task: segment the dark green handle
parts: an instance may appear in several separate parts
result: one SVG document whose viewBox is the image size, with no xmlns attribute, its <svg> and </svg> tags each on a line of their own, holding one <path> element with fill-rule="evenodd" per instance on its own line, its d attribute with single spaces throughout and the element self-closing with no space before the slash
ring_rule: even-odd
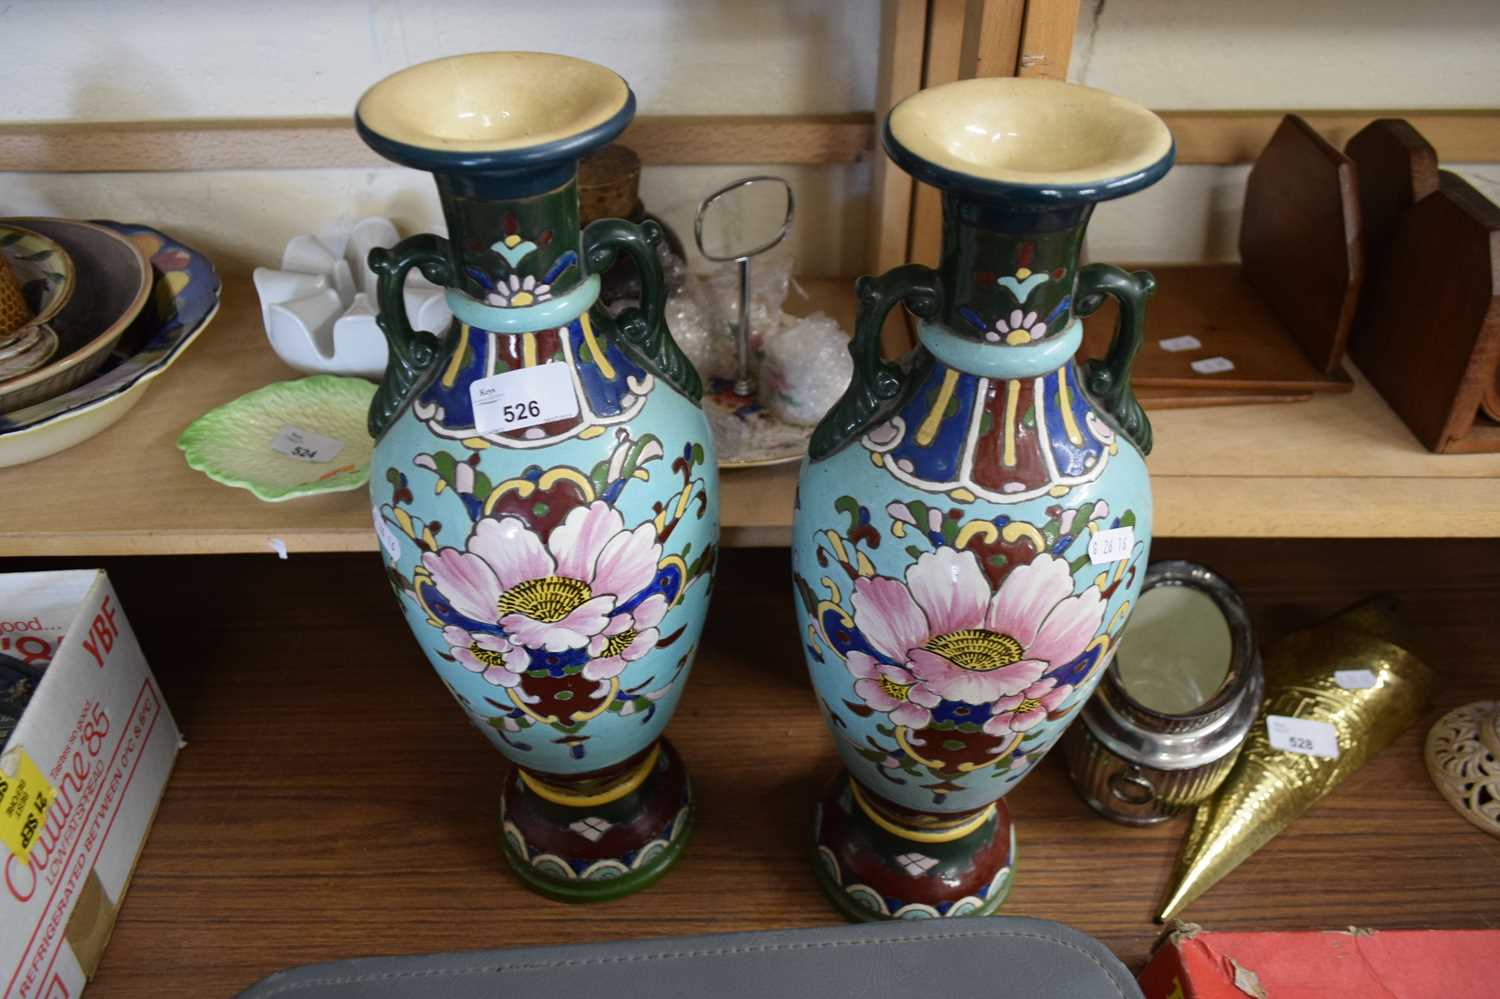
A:
<svg viewBox="0 0 1500 999">
<path fill-rule="evenodd" d="M 858 313 L 855 331 L 849 347 L 854 363 L 853 377 L 843 396 L 818 424 L 811 439 L 810 456 L 816 462 L 836 452 L 878 421 L 893 402 L 900 399 L 916 368 L 932 363 L 926 351 L 913 351 L 898 363 L 883 360 L 881 332 L 890 310 L 903 301 L 916 316 L 933 320 L 941 311 L 942 293 L 937 271 L 920 264 L 907 264 L 895 268 L 876 278 L 865 276 L 857 281 Z"/>
<path fill-rule="evenodd" d="M 1119 305 L 1119 315 L 1111 345 L 1105 358 L 1089 360 L 1084 369 L 1084 385 L 1123 432 L 1132 439 L 1143 454 L 1149 454 L 1153 443 L 1150 423 L 1131 387 L 1130 378 L 1133 362 L 1144 341 L 1146 304 L 1156 287 L 1153 276 L 1147 271 L 1129 272 L 1108 264 L 1090 264 L 1079 271 L 1075 294 L 1075 310 L 1081 316 L 1089 316 L 1102 305 L 1106 296 L 1114 298 Z"/>
<path fill-rule="evenodd" d="M 702 399 L 702 382 L 694 367 L 672 338 L 665 321 L 666 285 L 656 247 L 663 237 L 660 225 L 650 220 L 637 224 L 618 219 L 602 219 L 589 224 L 583 232 L 583 246 L 589 273 L 602 275 L 612 268 L 621 250 L 630 257 L 636 268 L 641 286 L 641 306 L 625 308 L 615 318 L 623 349 L 651 372 L 669 383 L 696 404 Z"/>
<path fill-rule="evenodd" d="M 411 267 L 418 267 L 427 279 L 439 285 L 449 285 L 453 272 L 447 241 L 432 234 L 419 234 L 403 240 L 393 247 L 372 249 L 368 258 L 369 267 L 377 274 L 378 325 L 386 337 L 389 349 L 386 373 L 372 401 L 368 416 L 368 428 L 372 437 L 378 438 L 401 411 L 417 383 L 439 358 L 442 345 L 438 334 L 412 330 L 407 316 L 404 298 L 405 279 Z"/>
</svg>

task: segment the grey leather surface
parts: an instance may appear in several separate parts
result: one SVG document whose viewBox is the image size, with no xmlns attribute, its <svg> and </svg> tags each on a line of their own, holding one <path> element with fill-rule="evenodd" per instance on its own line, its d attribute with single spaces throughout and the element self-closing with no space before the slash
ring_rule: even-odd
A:
<svg viewBox="0 0 1500 999">
<path fill-rule="evenodd" d="M 700 999 L 707 996 L 723 999 L 895 999 L 978 999 L 1141 999 L 1142 994 L 1125 967 L 1098 941 L 1058 923 L 1015 917 L 980 917 L 846 926 L 390 958 L 371 958 L 308 966 L 274 974 L 243 993 L 241 999 L 496 999 Z"/>
</svg>

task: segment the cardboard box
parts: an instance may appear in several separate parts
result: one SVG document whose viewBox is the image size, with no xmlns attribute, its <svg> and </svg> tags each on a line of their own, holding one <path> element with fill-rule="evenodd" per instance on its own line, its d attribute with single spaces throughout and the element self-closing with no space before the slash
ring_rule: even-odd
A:
<svg viewBox="0 0 1500 999">
<path fill-rule="evenodd" d="M 108 578 L 101 570 L 0 574 L 0 650 L 27 661 L 52 659 L 33 697 L 0 755 L 0 781 L 6 784 L 0 808 L 0 999 L 69 999 L 79 994 L 98 963 L 181 743 L 178 732 Z"/>
<path fill-rule="evenodd" d="M 1147 999 L 1360 999 L 1371 996 L 1383 999 L 1492 999 L 1500 994 L 1500 972 L 1495 961 L 1500 952 L 1500 930 L 1424 930 L 1226 933 L 1208 931 L 1184 922 L 1165 937 L 1137 979 Z"/>
</svg>

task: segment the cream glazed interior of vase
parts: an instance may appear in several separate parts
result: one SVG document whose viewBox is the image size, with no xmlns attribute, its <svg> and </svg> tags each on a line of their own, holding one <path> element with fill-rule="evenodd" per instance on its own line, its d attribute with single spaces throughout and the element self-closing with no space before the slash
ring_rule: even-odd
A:
<svg viewBox="0 0 1500 999">
<path fill-rule="evenodd" d="M 368 128 L 386 138 L 419 148 L 456 152 L 501 151 L 539 145 L 578 134 L 608 121 L 627 104 L 630 89 L 620 76 L 601 66 L 568 56 L 530 52 L 495 52 L 455 56 L 426 62 L 394 74 L 371 87 L 360 100 L 356 113 Z"/>
<path fill-rule="evenodd" d="M 951 171 L 1003 183 L 1085 185 L 1135 174 L 1157 162 L 1171 150 L 1173 138 L 1165 124 L 1151 111 L 1131 101 L 1097 89 L 1054 81 L 1014 78 L 979 78 L 952 83 L 922 91 L 897 104 L 889 117 L 890 132 L 902 146 L 931 163 Z"/>
</svg>

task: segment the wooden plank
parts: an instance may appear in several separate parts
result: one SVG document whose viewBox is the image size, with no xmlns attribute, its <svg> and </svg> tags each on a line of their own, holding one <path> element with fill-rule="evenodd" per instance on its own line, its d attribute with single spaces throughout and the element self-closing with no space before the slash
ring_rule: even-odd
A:
<svg viewBox="0 0 1500 999">
<path fill-rule="evenodd" d="M 1016 75 L 1026 0 L 969 0 L 964 50 L 960 75 L 964 78 L 991 77 L 1007 77 Z"/>
<path fill-rule="evenodd" d="M 89 994 L 104 999 L 235 994 L 263 976 L 291 965 L 369 955 L 553 944 L 743 930 L 838 925 L 812 878 L 808 831 L 817 790 L 837 770 L 837 756 L 808 683 L 792 606 L 785 551 L 725 553 L 698 658 L 668 732 L 692 771 L 699 823 L 679 867 L 639 896 L 583 909 L 530 895 L 508 871 L 497 852 L 496 807 L 505 772 L 502 757 L 471 729 L 414 645 L 373 555 L 291 560 L 208 559 L 185 568 L 179 559 L 114 560 L 107 568 L 186 740 Z M 1492 542 L 1321 543 L 1260 541 L 1158 543 L 1153 556 L 1206 561 L 1242 589 L 1263 643 L 1381 588 L 1394 592 L 1438 677 L 1433 703 L 1417 724 L 1191 906 L 1187 918 L 1223 931 L 1485 926 L 1500 912 L 1500 871 L 1494 841 L 1455 814 L 1430 785 L 1419 748 L 1428 726 L 1446 710 L 1493 694 L 1500 663 L 1490 624 L 1500 587 L 1500 546 Z M 1180 822 L 1136 830 L 1095 818 L 1071 788 L 1059 754 L 1052 754 L 1006 797 L 1017 825 L 1021 863 L 1003 914 L 1059 920 L 1100 939 L 1132 968 L 1141 965 L 1160 931 L 1150 920 L 1184 828 Z"/>
<path fill-rule="evenodd" d="M 1385 398 L 1430 450 L 1443 452 L 1468 435 L 1500 368 L 1500 209 L 1457 175 L 1442 171 L 1439 188 L 1407 210 L 1384 256 L 1384 280 L 1370 290 L 1367 325 L 1360 327 L 1351 345 L 1352 354 Z M 1500 446 L 1492 434 L 1483 434 L 1465 449 Z"/>
<path fill-rule="evenodd" d="M 0 125 L 0 171 L 99 172 L 365 167 L 388 165 L 360 141 L 349 118 L 333 118 Z M 865 158 L 873 144 L 872 116 L 864 113 L 837 115 L 764 116 L 640 116 L 621 137 L 648 165 L 765 164 L 830 164 L 854 162 Z"/>
<path fill-rule="evenodd" d="M 1497 485 L 1493 478 L 1421 477 L 1386 477 L 1378 475 L 1288 475 L 1243 473 L 1171 474 L 1156 471 L 1157 465 L 1180 465 L 1187 450 L 1172 446 L 1172 456 L 1150 461 L 1156 538 L 1448 538 L 1500 536 L 1500 512 L 1496 508 Z M 784 546 L 790 543 L 790 511 L 796 487 L 796 466 L 756 470 L 752 493 L 724 490 L 720 512 L 726 519 L 733 504 L 735 543 L 742 547 Z M 1301 416 L 1318 407 L 1318 399 L 1292 404 L 1173 408 L 1151 412 L 1160 450 L 1170 448 L 1171 436 L 1198 419 L 1229 414 L 1241 429 L 1233 441 L 1247 440 L 1247 427 L 1306 425 Z M 1448 461 L 1470 461 L 1494 455 L 1444 456 Z"/>
<path fill-rule="evenodd" d="M 1496 509 L 1497 484 L 1492 480 L 1444 477 L 1418 478 L 1388 478 L 1375 475 L 1321 476 L 1191 475 L 1152 475 L 1152 492 L 1159 537 L 1290 538 L 1451 538 L 1500 536 L 1500 515 Z M 1167 417 L 1196 419 L 1210 413 L 1236 413 L 1242 425 L 1261 424 L 1260 414 L 1306 413 L 1317 405 L 1317 399 L 1306 403 L 1241 407 L 1177 409 L 1151 415 L 1157 431 L 1179 425 Z"/>
<path fill-rule="evenodd" d="M 110 123 L 16 123 L 0 125 L 0 171 L 97 172 L 367 167 L 385 164 L 360 142 L 345 118 L 208 120 Z M 860 161 L 875 148 L 875 115 L 858 113 L 843 115 L 775 116 L 641 116 L 623 137 L 651 165 L 734 164 L 833 164 Z M 1373 119 L 1404 117 L 1429 139 L 1445 162 L 1500 162 L 1500 109 L 1480 110 L 1442 110 L 1298 111 L 1314 129 L 1339 147 Z M 1253 162 L 1283 117 L 1283 111 L 1165 111 L 1157 111 L 1174 131 L 1179 164 L 1228 164 Z M 990 66 L 1004 66 L 1003 45 L 997 45 Z M 899 7 L 924 6 L 917 0 L 890 0 Z M 920 66 L 912 84 L 906 94 L 919 88 Z M 905 64 L 915 58 L 908 49 Z"/>
<path fill-rule="evenodd" d="M 927 16 L 927 0 L 885 0 L 882 11 L 882 38 L 874 126 L 879 128 L 892 107 L 922 87 L 922 65 Z M 911 218 L 912 178 L 893 164 L 876 142 L 872 202 L 873 214 L 870 271 L 879 274 L 906 261 Z"/>
<path fill-rule="evenodd" d="M 1159 265 L 1148 268 L 1157 281 L 1157 294 L 1150 300 L 1145 341 L 1133 364 L 1132 380 L 1135 387 L 1237 391 L 1346 392 L 1353 384 L 1341 370 L 1327 375 L 1312 363 L 1266 301 L 1247 280 L 1240 264 Z M 1085 321 L 1084 355 L 1103 358 L 1114 334 L 1118 311 L 1115 303 L 1109 301 Z M 1233 370 L 1205 375 L 1192 370 L 1192 363 L 1217 356 L 1233 363 Z M 1199 348 L 1166 350 L 1161 343 L 1186 336 L 1199 340 Z"/>
<path fill-rule="evenodd" d="M 1247 181 L 1239 240 L 1243 276 L 1318 371 L 1329 375 L 1340 370 L 1345 346 L 1366 272 L 1360 233 L 1359 199 L 1353 162 L 1296 115 L 1287 115 L 1258 159 Z"/>
<path fill-rule="evenodd" d="M 1384 279 L 1384 260 L 1406 214 L 1415 203 L 1438 190 L 1440 186 L 1438 154 L 1422 135 L 1407 122 L 1400 119 L 1380 119 L 1363 129 L 1346 144 L 1344 152 L 1354 164 L 1358 182 L 1362 245 L 1365 251 L 1367 283 Z M 1366 295 L 1362 295 L 1360 326 L 1368 322 Z"/>
<path fill-rule="evenodd" d="M 1228 390 L 1196 386 L 1177 388 L 1140 386 L 1135 389 L 1136 396 L 1149 415 L 1161 410 L 1259 404 L 1276 404 L 1306 401 L 1312 397 L 1310 392 L 1268 390 L 1260 391 Z"/>
<path fill-rule="evenodd" d="M 927 30 L 922 89 L 928 89 L 956 81 L 960 78 L 967 10 L 966 0 L 931 0 Z M 912 225 L 908 260 L 934 267 L 938 265 L 941 253 L 942 223 L 941 192 L 928 184 L 916 182 L 913 202 Z"/>
<path fill-rule="evenodd" d="M 892 106 L 921 88 L 928 13 L 927 0 L 883 0 L 881 46 L 874 126 L 879 130 Z M 875 276 L 906 262 L 911 229 L 915 180 L 891 161 L 876 139 L 873 156 L 871 240 L 869 269 Z M 910 349 L 913 337 L 899 312 L 889 316 L 881 332 L 885 355 L 896 358 Z"/>
<path fill-rule="evenodd" d="M 1062 81 L 1066 80 L 1081 4 L 1080 0 L 1028 0 L 1025 11 L 1017 70 L 1017 76 Z"/>
<path fill-rule="evenodd" d="M 1383 118 L 1404 118 L 1436 148 L 1440 160 L 1452 163 L 1500 161 L 1500 109 L 1453 110 L 1428 110 L 1299 110 L 1295 113 L 1333 144 L 1342 149 L 1350 138 L 1372 121 Z M 1173 111 L 1157 111 L 1172 130 L 1177 146 L 1177 164 L 1228 164 L 1253 162 L 1279 125 L 1284 111 L 1238 110 Z"/>
</svg>

